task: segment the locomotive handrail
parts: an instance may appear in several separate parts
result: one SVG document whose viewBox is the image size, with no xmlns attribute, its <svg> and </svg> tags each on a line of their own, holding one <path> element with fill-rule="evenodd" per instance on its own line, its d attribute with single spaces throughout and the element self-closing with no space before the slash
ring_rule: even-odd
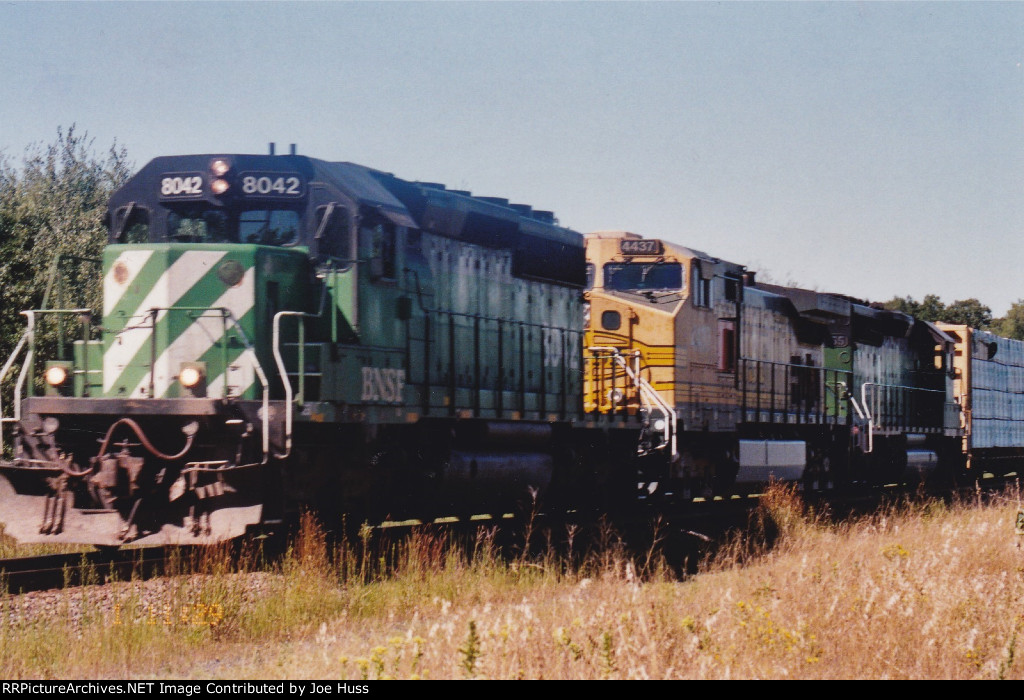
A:
<svg viewBox="0 0 1024 700">
<path fill-rule="evenodd" d="M 325 284 L 322 291 L 318 312 L 314 314 L 297 311 L 280 311 L 275 314 L 272 321 L 272 352 L 283 386 L 285 393 L 285 452 L 276 454 L 278 459 L 287 459 L 290 455 L 291 450 L 293 415 L 293 393 L 291 385 L 280 349 L 280 319 L 285 316 L 294 316 L 302 318 L 320 318 L 324 313 L 327 302 L 327 288 Z M 304 343 L 304 326 L 300 321 L 299 332 L 299 344 L 300 354 Z M 304 363 L 300 361 L 299 366 L 300 391 L 303 387 L 304 377 Z M 269 414 L 266 410 L 265 416 Z M 265 396 L 269 393 L 265 391 Z"/>
<path fill-rule="evenodd" d="M 878 415 L 878 410 L 872 415 L 871 406 L 868 400 L 868 388 L 873 387 L 942 394 L 946 393 L 944 389 L 932 389 L 902 385 L 888 384 L 884 384 L 877 382 L 864 382 L 861 386 L 861 401 L 863 405 L 864 416 L 867 421 L 867 448 L 864 453 L 871 453 L 873 450 L 873 435 L 875 428 L 881 428 L 883 424 L 875 422 Z M 856 408 L 856 402 L 853 403 Z"/>
<path fill-rule="evenodd" d="M 58 274 L 62 265 L 66 261 L 76 261 L 80 263 L 90 263 L 98 268 L 102 267 L 102 259 L 67 254 L 61 253 L 53 258 L 49 267 L 47 276 L 48 278 L 40 308 L 40 310 L 48 310 L 47 305 L 55 282 L 60 290 L 60 280 Z"/>
<path fill-rule="evenodd" d="M 3 437 L 3 424 L 7 422 L 18 422 L 20 419 L 20 403 L 17 392 L 13 396 L 14 410 L 13 417 L 4 417 L 2 401 L 2 390 L 0 390 L 0 457 L 2 457 L 4 444 Z M 27 329 L 21 337 L 11 355 L 0 370 L 0 388 L 7 375 L 29 338 L 30 333 Z"/>
<path fill-rule="evenodd" d="M 14 403 L 14 421 L 20 420 L 20 399 L 24 390 L 25 380 L 29 375 L 34 357 L 35 327 L 35 314 L 58 314 L 62 313 L 75 314 L 92 314 L 92 309 L 40 309 L 36 310 L 29 310 L 20 312 L 27 317 L 27 329 L 21 341 L 27 341 L 28 345 L 25 358 L 15 386 L 13 399 Z M 22 345 L 20 341 L 18 346 L 6 365 L 2 374 L 5 375 L 9 365 L 13 362 Z M 1 382 L 4 376 L 0 376 Z"/>
<path fill-rule="evenodd" d="M 741 416 L 744 421 L 765 422 L 793 422 L 810 424 L 837 423 L 845 421 L 847 415 L 842 402 L 853 399 L 844 380 L 853 376 L 852 370 L 808 363 L 763 360 L 742 355 L 737 363 L 740 388 Z"/>
<path fill-rule="evenodd" d="M 12 417 L 3 417 L 2 396 L 0 396 L 0 455 L 3 450 L 3 424 L 9 422 L 19 422 L 21 415 L 21 400 L 25 387 L 25 382 L 31 371 L 31 366 L 34 358 L 35 326 L 36 314 L 73 314 L 77 315 L 92 314 L 92 309 L 44 309 L 28 310 L 20 312 L 27 318 L 27 328 L 10 356 L 0 371 L 0 385 L 16 361 L 23 348 L 27 348 L 24 361 L 13 391 L 12 401 L 14 405 Z"/>
<path fill-rule="evenodd" d="M 663 413 L 668 424 L 668 428 L 666 436 L 670 448 L 671 460 L 674 462 L 678 456 L 677 441 L 677 416 L 674 410 L 648 382 L 640 376 L 639 364 L 640 358 L 640 351 L 634 351 L 633 357 L 637 368 L 632 368 L 626 358 L 621 353 L 619 348 L 610 346 L 590 346 L 589 351 L 595 353 L 609 353 L 615 362 L 620 366 L 633 382 L 639 393 L 644 409 L 649 415 L 654 404 Z"/>
<path fill-rule="evenodd" d="M 280 349 L 280 321 L 282 317 L 289 316 L 317 318 L 317 315 L 296 311 L 279 311 L 274 315 L 272 325 L 272 353 L 281 378 L 285 394 L 285 449 L 283 453 L 277 453 L 276 457 L 280 459 L 287 459 L 290 455 L 292 443 L 293 404 L 293 393 L 291 385 Z"/>
<path fill-rule="evenodd" d="M 865 421 L 870 422 L 871 418 L 866 412 L 866 410 L 861 408 L 860 404 L 858 404 L 856 398 L 851 394 L 849 397 L 852 406 L 860 419 Z"/>
</svg>

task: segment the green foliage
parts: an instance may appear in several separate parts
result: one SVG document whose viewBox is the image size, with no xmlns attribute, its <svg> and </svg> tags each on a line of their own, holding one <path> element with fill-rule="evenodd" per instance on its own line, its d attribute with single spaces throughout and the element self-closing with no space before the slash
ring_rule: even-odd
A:
<svg viewBox="0 0 1024 700">
<path fill-rule="evenodd" d="M 921 320 L 933 322 L 942 322 L 954 324 L 962 324 L 981 329 L 987 329 L 993 322 L 991 309 L 974 298 L 963 300 L 958 300 L 947 306 L 941 300 L 937 295 L 927 294 L 920 303 L 910 296 L 904 297 L 895 297 L 883 303 L 885 308 L 910 314 Z"/>
<path fill-rule="evenodd" d="M 106 236 L 102 221 L 110 194 L 127 180 L 131 170 L 125 149 L 114 144 L 102 158 L 94 153 L 92 140 L 73 125 L 66 129 L 58 128 L 56 140 L 48 145 L 34 144 L 26 149 L 20 168 L 16 168 L 0 153 L 0 355 L 5 360 L 24 331 L 25 323 L 20 311 L 41 307 L 51 264 L 58 255 L 99 258 Z M 65 300 L 78 306 L 96 307 L 99 299 L 99 275 L 92 269 L 69 272 Z M 54 338 L 40 338 L 44 346 Z"/>
<path fill-rule="evenodd" d="M 993 321 L 991 330 L 1001 336 L 1020 340 L 1024 340 L 1024 299 L 1019 299 L 1012 304 L 1006 316 Z"/>
<path fill-rule="evenodd" d="M 968 325 L 973 328 L 985 329 L 989 327 L 992 322 L 992 313 L 990 308 L 982 304 L 975 297 L 964 300 L 959 300 L 948 306 L 942 320 L 948 323 Z"/>
<path fill-rule="evenodd" d="M 934 322 L 943 320 L 943 315 L 946 311 L 946 307 L 937 295 L 927 294 L 920 303 L 910 296 L 902 297 L 896 297 L 882 304 L 885 308 L 898 311 L 912 315 L 922 320 Z"/>
<path fill-rule="evenodd" d="M 928 294 L 923 299 L 920 306 L 920 317 L 924 320 L 934 322 L 943 320 L 943 316 L 947 310 L 938 295 Z"/>
<path fill-rule="evenodd" d="M 467 677 L 471 678 L 476 675 L 476 666 L 481 654 L 481 641 L 477 629 L 476 621 L 471 619 L 468 623 L 468 633 L 463 646 L 458 649 L 463 656 L 462 665 L 465 671 Z"/>
</svg>

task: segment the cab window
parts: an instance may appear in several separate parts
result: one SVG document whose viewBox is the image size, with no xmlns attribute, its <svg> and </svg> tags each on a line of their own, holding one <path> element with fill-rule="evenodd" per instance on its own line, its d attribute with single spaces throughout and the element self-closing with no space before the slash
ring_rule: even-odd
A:
<svg viewBox="0 0 1024 700">
<path fill-rule="evenodd" d="M 708 270 L 704 269 L 699 261 L 694 261 L 692 265 L 693 274 L 694 306 L 710 308 L 713 302 L 712 295 L 712 279 Z"/>
<path fill-rule="evenodd" d="M 232 235 L 229 229 L 227 215 L 221 210 L 198 210 L 184 209 L 170 211 L 168 217 L 168 238 L 173 241 L 180 242 L 200 243 L 219 242 L 237 242 L 237 237 Z"/>
<path fill-rule="evenodd" d="M 263 245 L 278 246 L 294 245 L 298 241 L 299 231 L 299 216 L 297 212 L 290 210 L 272 209 L 244 210 L 239 216 L 239 241 L 247 243 L 254 243 Z"/>
<path fill-rule="evenodd" d="M 149 241 L 150 229 L 150 213 L 148 208 L 132 203 L 118 209 L 115 214 L 113 242 L 126 243 L 145 243 Z"/>
<path fill-rule="evenodd" d="M 348 264 L 353 257 L 347 209 L 333 204 L 317 207 L 316 218 L 317 225 L 316 233 L 318 252 L 321 257 L 332 259 L 341 264 Z"/>
<path fill-rule="evenodd" d="M 378 220 L 362 226 L 362 236 L 369 249 L 370 274 L 372 278 L 377 279 L 392 280 L 396 279 L 397 260 L 396 229 L 393 223 Z"/>
<path fill-rule="evenodd" d="M 682 265 L 676 262 L 668 263 L 631 263 L 608 263 L 603 266 L 604 288 L 608 289 L 628 291 L 645 290 L 670 290 L 677 291 L 682 289 L 683 285 Z"/>
</svg>

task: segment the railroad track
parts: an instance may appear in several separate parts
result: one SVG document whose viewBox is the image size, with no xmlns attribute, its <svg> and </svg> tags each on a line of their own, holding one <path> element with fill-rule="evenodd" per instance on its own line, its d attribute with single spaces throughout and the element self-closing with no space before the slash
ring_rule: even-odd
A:
<svg viewBox="0 0 1024 700">
<path fill-rule="evenodd" d="M 413 531 L 434 530 L 469 539 L 482 528 L 499 532 L 494 543 L 507 554 L 528 546 L 534 551 L 547 546 L 562 549 L 567 532 L 576 533 L 578 545 L 584 548 L 598 544 L 604 539 L 603 527 L 632 552 L 643 551 L 657 539 L 671 559 L 693 563 L 700 554 L 721 543 L 726 532 L 745 529 L 763 494 L 753 493 L 723 497 L 642 503 L 615 517 L 599 518 L 593 514 L 573 513 L 553 517 L 543 513 L 532 516 L 523 513 L 381 523 L 368 529 L 361 545 L 381 552 Z M 13 594 L 162 576 L 169 569 L 181 570 L 180 566 L 169 566 L 169 562 L 186 562 L 203 548 L 182 546 L 126 549 L 105 549 L 89 552 L 0 559 L 0 591 Z M 840 518 L 872 512 L 886 502 L 915 496 L 915 487 L 909 484 L 890 484 L 882 486 L 854 486 L 842 494 L 832 491 L 804 493 L 805 503 Z M 988 474 L 954 491 L 962 499 L 977 498 L 981 503 L 1017 481 L 1016 472 L 1001 477 Z M 523 536 L 526 527 L 535 541 L 528 545 Z M 265 553 L 272 561 L 277 551 L 271 544 Z M 950 498 L 951 491 L 931 496 Z"/>
<path fill-rule="evenodd" d="M 190 548 L 151 547 L 131 549 L 106 549 L 90 552 L 34 556 L 0 559 L 0 582 L 7 593 L 15 594 L 76 586 L 105 584 L 113 580 L 123 581 L 162 575 L 170 561 L 176 559 L 180 561 L 188 556 Z"/>
</svg>

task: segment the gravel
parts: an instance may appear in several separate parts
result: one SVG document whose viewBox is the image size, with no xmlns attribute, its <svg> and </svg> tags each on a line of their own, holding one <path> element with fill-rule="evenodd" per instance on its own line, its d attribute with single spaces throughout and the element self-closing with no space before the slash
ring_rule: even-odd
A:
<svg viewBox="0 0 1024 700">
<path fill-rule="evenodd" d="M 242 609 L 268 595 L 273 582 L 279 575 L 263 572 L 237 574 L 198 575 L 163 577 L 142 581 L 119 582 L 3 596 L 0 600 L 0 630 L 15 630 L 37 625 L 67 624 L 72 630 L 81 629 L 83 624 L 100 622 L 107 624 L 215 625 L 223 622 L 227 605 Z"/>
</svg>

